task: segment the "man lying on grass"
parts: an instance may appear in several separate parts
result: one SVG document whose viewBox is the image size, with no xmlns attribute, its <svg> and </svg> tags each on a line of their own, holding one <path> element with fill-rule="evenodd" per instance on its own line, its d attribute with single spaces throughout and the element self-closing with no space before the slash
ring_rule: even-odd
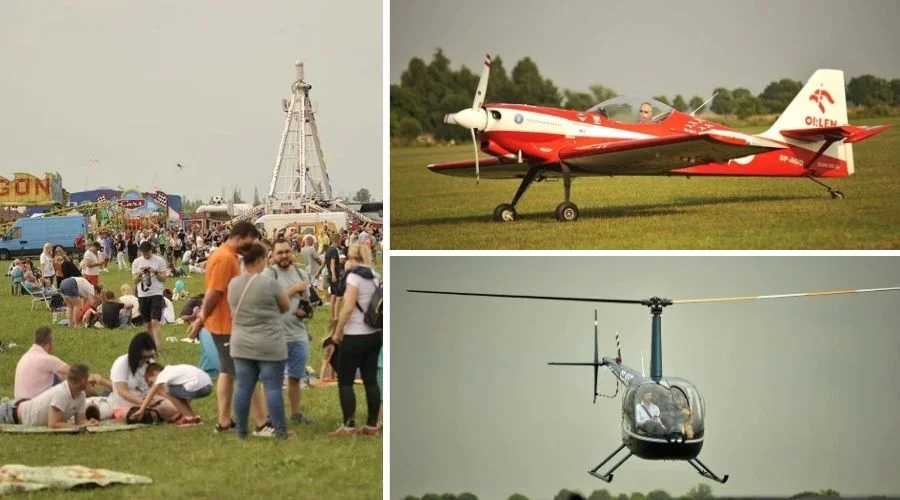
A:
<svg viewBox="0 0 900 500">
<path fill-rule="evenodd" d="M 195 366 L 186 364 L 165 366 L 153 362 L 146 368 L 145 377 L 147 384 L 151 387 L 138 411 L 134 413 L 133 418 L 139 420 L 154 398 L 158 394 L 172 402 L 182 415 L 174 423 L 179 426 L 194 425 L 200 424 L 200 418 L 194 411 L 191 405 L 192 400 L 208 396 L 212 391 L 212 382 L 210 377 L 207 373 Z"/>
<path fill-rule="evenodd" d="M 8 401 L 0 405 L 0 424 L 22 424 L 28 426 L 44 426 L 54 429 L 75 428 L 83 430 L 87 427 L 97 426 L 99 423 L 96 419 L 86 419 L 85 390 L 89 383 L 89 370 L 87 366 L 82 364 L 76 364 L 69 367 L 67 379 L 65 383 L 58 384 L 43 392 L 33 399 L 21 399 Z M 68 422 L 74 416 L 74 424 Z"/>
</svg>

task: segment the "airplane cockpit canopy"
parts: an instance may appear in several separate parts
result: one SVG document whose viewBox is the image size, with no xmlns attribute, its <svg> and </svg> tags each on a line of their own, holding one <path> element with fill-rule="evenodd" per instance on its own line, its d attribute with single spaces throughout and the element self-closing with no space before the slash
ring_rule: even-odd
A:
<svg viewBox="0 0 900 500">
<path fill-rule="evenodd" d="M 623 415 L 627 429 L 637 435 L 657 438 L 664 438 L 677 432 L 689 439 L 698 439 L 703 437 L 705 405 L 699 392 L 689 381 L 677 378 L 661 379 L 659 384 L 652 382 L 630 387 L 623 398 Z"/>
<path fill-rule="evenodd" d="M 657 100 L 632 96 L 619 96 L 600 103 L 590 108 L 587 112 L 593 112 L 612 120 L 624 123 L 660 123 L 670 116 L 675 109 Z M 642 106 L 645 111 L 649 104 L 650 114 L 641 114 Z"/>
</svg>

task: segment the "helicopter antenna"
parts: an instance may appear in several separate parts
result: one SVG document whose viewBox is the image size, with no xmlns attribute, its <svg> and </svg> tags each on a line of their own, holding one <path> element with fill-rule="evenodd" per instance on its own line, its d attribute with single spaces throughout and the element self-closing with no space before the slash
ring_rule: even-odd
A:
<svg viewBox="0 0 900 500">
<path fill-rule="evenodd" d="M 622 360 L 621 348 L 620 344 L 619 335 L 619 331 L 616 331 L 616 336 L 615 334 L 617 348 L 617 352 L 618 354 L 616 360 L 617 363 L 621 364 Z"/>
</svg>

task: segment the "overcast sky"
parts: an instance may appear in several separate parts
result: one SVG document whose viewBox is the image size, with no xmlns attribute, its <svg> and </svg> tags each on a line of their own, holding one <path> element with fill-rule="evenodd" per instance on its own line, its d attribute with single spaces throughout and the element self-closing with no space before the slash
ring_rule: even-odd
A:
<svg viewBox="0 0 900 500">
<path fill-rule="evenodd" d="M 155 185 L 171 193 L 207 198 L 236 186 L 251 202 L 255 186 L 263 196 L 268 189 L 284 123 L 281 99 L 289 96 L 295 60 L 305 61 L 306 79 L 311 84 L 321 139 L 334 191 L 353 194 L 363 186 L 380 199 L 382 195 L 382 3 L 355 0 L 350 6 L 344 2 L 279 0 L 261 2 L 173 1 L 131 2 L 109 1 L 0 1 L 0 175 L 11 177 L 14 171 L 30 172 L 59 171 L 67 190 L 123 185 L 148 190 Z M 95 167 L 88 163 L 91 157 L 101 161 Z"/>
<path fill-rule="evenodd" d="M 586 92 L 591 84 L 600 83 L 628 95 L 693 95 L 710 96 L 715 86 L 746 87 L 759 94 L 769 82 L 786 77 L 805 82 L 817 68 L 843 69 L 848 78 L 868 72 L 888 78 L 900 78 L 900 32 L 895 24 L 900 17 L 900 3 L 894 0 L 846 1 L 710 1 L 684 0 L 676 2 L 643 0 L 622 2 L 584 0 L 560 2 L 532 0 L 461 0 L 441 2 L 391 1 L 391 82 L 395 84 L 413 56 L 430 61 L 436 47 L 442 48 L 456 70 L 463 64 L 480 74 L 484 54 L 501 55 L 508 73 L 521 58 L 530 56 L 544 75 L 560 87 Z"/>
<path fill-rule="evenodd" d="M 675 496 L 704 481 L 720 496 L 786 496 L 807 490 L 836 489 L 843 495 L 900 495 L 897 381 L 900 377 L 900 291 L 734 303 L 674 305 L 663 312 L 663 374 L 690 379 L 706 400 L 706 441 L 699 458 L 716 473 L 732 475 L 726 486 L 705 480 L 684 462 L 654 462 L 632 458 L 617 471 L 610 486 L 586 474 L 621 443 L 621 400 L 600 399 L 593 406 L 591 368 L 546 366 L 548 361 L 588 361 L 593 357 L 593 304 L 409 294 L 410 289 L 642 299 L 656 295 L 676 299 L 900 286 L 899 258 L 739 257 L 533 257 L 393 257 L 391 264 L 391 496 L 470 491 L 485 499 L 504 499 L 516 491 L 535 499 L 551 498 L 563 487 L 585 493 L 605 487 L 616 493 L 664 489 Z M 624 363 L 639 370 L 642 351 L 649 371 L 650 314 L 643 306 L 599 304 L 601 354 L 614 355 L 614 332 L 621 332 Z M 599 392 L 612 392 L 616 384 L 610 374 L 601 372 Z"/>
</svg>

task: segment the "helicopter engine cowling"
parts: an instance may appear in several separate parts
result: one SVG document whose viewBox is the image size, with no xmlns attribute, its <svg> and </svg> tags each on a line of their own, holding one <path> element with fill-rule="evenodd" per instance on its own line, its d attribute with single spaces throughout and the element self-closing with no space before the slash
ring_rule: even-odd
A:
<svg viewBox="0 0 900 500">
<path fill-rule="evenodd" d="M 630 384 L 623 398 L 623 443 L 638 457 L 651 460 L 687 460 L 697 457 L 702 448 L 705 428 L 704 423 L 705 406 L 702 398 L 695 386 L 686 380 L 678 378 L 662 378 L 659 383 L 646 379 Z"/>
</svg>

